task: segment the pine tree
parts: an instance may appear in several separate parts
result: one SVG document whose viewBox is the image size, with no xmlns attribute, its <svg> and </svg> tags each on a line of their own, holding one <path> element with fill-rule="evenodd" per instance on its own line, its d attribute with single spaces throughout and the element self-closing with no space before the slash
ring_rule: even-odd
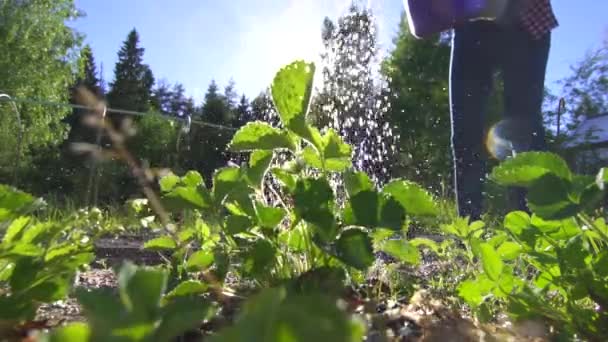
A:
<svg viewBox="0 0 608 342">
<path fill-rule="evenodd" d="M 339 19 L 336 25 L 330 19 L 325 20 L 322 34 L 325 50 L 323 56 L 323 85 L 313 107 L 313 116 L 319 125 L 333 128 L 343 136 L 346 142 L 352 145 L 354 150 L 353 163 L 357 169 L 368 173 L 377 184 L 381 184 L 389 179 L 396 139 L 386 119 L 387 105 L 384 82 L 380 79 L 376 69 L 379 64 L 375 20 L 371 10 L 361 8 L 353 3 L 346 14 Z"/>
<path fill-rule="evenodd" d="M 226 165 L 228 161 L 228 154 L 226 148 L 234 132 L 220 128 L 202 125 L 193 125 L 190 135 L 190 148 L 187 150 L 186 167 L 200 171 L 203 175 L 208 184 L 211 184 L 212 175 L 215 170 Z M 194 119 L 200 120 L 214 124 L 230 127 L 232 122 L 231 117 L 230 107 L 226 100 L 225 94 L 220 94 L 218 84 L 213 80 L 207 90 L 203 105 L 195 111 Z"/>
<path fill-rule="evenodd" d="M 118 61 L 115 66 L 114 72 L 115 76 L 114 80 L 111 84 L 111 90 L 108 95 L 108 101 L 110 105 L 115 108 L 144 112 L 150 109 L 154 79 L 152 72 L 149 66 L 143 63 L 144 48 L 140 47 L 140 41 L 138 32 L 134 29 L 128 34 L 129 35 L 118 53 Z"/>
</svg>

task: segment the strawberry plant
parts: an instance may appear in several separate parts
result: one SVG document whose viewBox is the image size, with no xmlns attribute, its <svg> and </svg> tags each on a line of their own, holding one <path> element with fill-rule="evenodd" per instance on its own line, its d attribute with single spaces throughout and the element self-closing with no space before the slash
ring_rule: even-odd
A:
<svg viewBox="0 0 608 342">
<path fill-rule="evenodd" d="M 50 221 L 40 222 L 28 215 L 43 204 L 29 195 L 5 186 L 0 186 L 0 231 L 3 236 L 0 245 L 0 321 L 9 326 L 34 319 L 38 307 L 42 304 L 64 299 L 70 292 L 78 269 L 93 260 L 92 245 L 92 237 L 89 232 L 80 229 L 81 221 L 72 219 L 60 222 Z"/>
<path fill-rule="evenodd" d="M 264 122 L 251 122 L 235 133 L 229 145 L 230 151 L 250 153 L 249 163 L 241 167 L 226 167 L 215 172 L 211 189 L 207 189 L 200 174 L 192 171 L 181 177 L 170 175 L 161 179 L 162 202 L 172 213 L 194 218 L 190 224 L 179 228 L 174 233 L 146 242 L 146 248 L 173 251 L 173 270 L 178 279 L 188 279 L 187 272 L 212 270 L 217 279 L 223 279 L 230 265 L 238 265 L 233 271 L 243 276 L 252 278 L 260 283 L 271 284 L 290 279 L 317 268 L 330 267 L 342 267 L 354 274 L 365 271 L 375 260 L 374 251 L 384 251 L 406 263 L 419 264 L 420 256 L 416 247 L 404 241 L 396 241 L 388 239 L 407 229 L 411 217 L 434 216 L 437 212 L 436 204 L 430 195 L 415 184 L 402 180 L 394 180 L 379 190 L 366 174 L 352 170 L 352 150 L 335 131 L 330 129 L 323 133 L 308 123 L 307 116 L 314 74 L 314 65 L 299 61 L 280 70 L 274 80 L 271 91 L 283 128 L 276 128 Z M 273 177 L 281 184 L 283 196 L 279 203 L 269 203 L 264 195 L 265 177 Z M 337 202 L 336 188 L 332 187 L 330 179 L 336 175 L 344 179 L 345 199 Z M 276 154 L 287 152 L 293 155 L 293 161 L 277 167 L 271 167 Z"/>
<path fill-rule="evenodd" d="M 528 205 L 533 213 L 513 212 L 505 217 L 503 227 L 483 231 L 483 223 L 477 222 L 470 225 L 463 221 L 442 227 L 445 232 L 455 237 L 465 245 L 471 261 L 479 259 L 479 267 L 472 277 L 462 282 L 458 288 L 458 294 L 475 310 L 479 317 L 487 319 L 493 303 L 501 303 L 511 316 L 518 319 L 531 318 L 540 318 L 552 325 L 566 340 L 576 336 L 597 340 L 605 340 L 608 336 L 608 286 L 607 258 L 608 228 L 599 208 L 605 195 L 606 177 L 604 168 L 595 178 L 573 174 L 563 160 L 550 153 L 531 152 L 521 154 L 503 163 L 493 171 L 492 178 L 501 185 L 527 188 Z"/>
</svg>

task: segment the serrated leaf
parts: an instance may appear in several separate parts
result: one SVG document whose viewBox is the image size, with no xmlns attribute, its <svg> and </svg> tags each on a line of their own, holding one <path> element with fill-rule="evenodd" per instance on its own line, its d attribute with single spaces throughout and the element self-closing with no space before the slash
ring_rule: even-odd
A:
<svg viewBox="0 0 608 342">
<path fill-rule="evenodd" d="M 335 237 L 337 230 L 335 222 L 335 218 L 331 209 L 334 197 L 333 192 L 327 180 L 323 179 L 318 179 L 308 178 L 298 180 L 293 196 L 294 200 L 294 210 L 302 219 L 316 227 L 319 234 L 326 242 L 330 241 Z"/>
<path fill-rule="evenodd" d="M 505 218 L 504 223 L 504 227 L 516 236 L 520 236 L 525 229 L 529 228 L 531 224 L 531 220 L 530 216 L 526 213 L 521 211 L 515 211 L 517 212 L 512 212 L 508 214 Z"/>
<path fill-rule="evenodd" d="M 565 180 L 553 174 L 549 173 L 537 178 L 529 188 L 528 199 L 528 206 L 535 214 L 544 219 L 551 220 L 556 220 L 563 219 L 574 216 L 579 210 L 578 204 L 572 201 L 569 195 L 569 183 Z"/>
<path fill-rule="evenodd" d="M 273 151 L 255 150 L 251 155 L 249 161 L 249 166 L 246 173 L 247 178 L 250 184 L 257 189 L 260 189 L 262 182 L 267 171 L 269 167 L 272 162 L 273 156 Z"/>
<path fill-rule="evenodd" d="M 215 258 L 213 252 L 201 250 L 194 253 L 189 257 L 186 266 L 188 271 L 192 272 L 195 271 L 199 271 L 204 270 L 210 267 L 214 262 Z"/>
<path fill-rule="evenodd" d="M 118 275 L 118 284 L 120 297 L 125 307 L 137 317 L 145 321 L 149 321 L 155 318 L 160 308 L 160 303 L 162 295 L 165 291 L 168 277 L 167 272 L 163 270 L 149 267 L 139 267 L 129 263 L 123 265 Z"/>
<path fill-rule="evenodd" d="M 517 155 L 516 157 L 506 160 L 493 170 L 491 178 L 501 185 L 506 186 L 517 186 L 528 187 L 534 182 L 547 174 L 551 174 L 565 180 L 571 180 L 572 174 L 566 162 L 561 158 L 554 154 L 546 152 L 526 152 Z"/>
<path fill-rule="evenodd" d="M 204 182 L 203 178 L 199 172 L 195 171 L 188 171 L 184 177 L 183 176 L 182 181 L 185 186 L 192 187 L 204 186 Z"/>
<path fill-rule="evenodd" d="M 280 181 L 290 192 L 294 191 L 296 187 L 296 179 L 293 175 L 282 169 L 278 168 L 273 168 L 271 171 L 274 177 Z"/>
<path fill-rule="evenodd" d="M 438 212 L 437 206 L 431 195 L 416 184 L 405 180 L 397 180 L 391 182 L 384 187 L 383 193 L 393 196 L 404 208 L 406 210 L 406 214 L 418 216 L 435 216 Z"/>
<path fill-rule="evenodd" d="M 426 247 L 430 249 L 437 254 L 439 254 L 439 246 L 437 242 L 430 239 L 424 238 L 416 238 L 408 241 L 413 246 L 417 248 L 421 247 L 422 246 Z"/>
<path fill-rule="evenodd" d="M 203 294 L 207 292 L 209 288 L 207 284 L 201 283 L 200 281 L 190 280 L 182 282 L 177 286 L 170 292 L 165 296 L 168 299 L 172 299 L 176 297 L 186 297 Z"/>
<path fill-rule="evenodd" d="M 173 238 L 169 236 L 165 236 L 157 238 L 148 241 L 143 245 L 144 249 L 153 250 L 172 250 L 178 247 L 177 246 L 177 245 Z"/>
<path fill-rule="evenodd" d="M 83 248 L 77 244 L 70 243 L 54 246 L 49 249 L 45 255 L 45 262 L 50 262 L 58 258 L 65 256 L 74 254 Z"/>
<path fill-rule="evenodd" d="M 169 174 L 160 179 L 159 183 L 161 192 L 169 192 L 175 188 L 180 182 L 181 181 L 179 177 L 172 173 Z"/>
<path fill-rule="evenodd" d="M 247 272 L 255 277 L 258 277 L 268 272 L 275 259 L 276 250 L 271 243 L 264 239 L 258 239 L 254 244 L 251 250 L 248 251 L 245 258 L 243 266 L 246 272 Z"/>
<path fill-rule="evenodd" d="M 253 223 L 248 216 L 231 215 L 226 218 L 226 224 L 227 234 L 234 235 L 242 233 L 253 227 Z"/>
<path fill-rule="evenodd" d="M 187 209 L 195 209 L 200 210 L 209 208 L 211 205 L 211 199 L 206 189 L 202 187 L 189 187 L 179 186 L 163 196 L 163 203 L 171 210 L 177 211 Z"/>
<path fill-rule="evenodd" d="M 30 223 L 31 219 L 30 217 L 19 217 L 12 221 L 6 231 L 2 240 L 3 242 L 8 243 L 19 237 L 25 227 Z"/>
<path fill-rule="evenodd" d="M 362 191 L 350 198 L 350 207 L 351 207 L 354 220 L 351 224 L 365 227 L 377 227 L 378 219 L 379 194 L 374 191 Z"/>
<path fill-rule="evenodd" d="M 508 241 L 503 243 L 498 247 L 497 252 L 503 260 L 513 260 L 517 258 L 521 253 L 522 251 L 522 247 L 517 243 Z"/>
<path fill-rule="evenodd" d="M 302 129 L 301 125 L 305 123 L 305 116 L 310 101 L 315 70 L 314 64 L 301 61 L 297 61 L 284 67 L 276 74 L 271 87 L 271 92 L 273 100 L 283 124 L 290 129 L 299 134 L 301 134 Z"/>
<path fill-rule="evenodd" d="M 400 240 L 388 240 L 381 245 L 380 250 L 385 252 L 401 261 L 415 266 L 420 264 L 421 260 L 421 256 L 419 250 L 413 245 L 406 241 Z"/>
<path fill-rule="evenodd" d="M 319 169 L 323 169 L 323 164 L 322 157 L 316 149 L 311 146 L 307 146 L 302 152 L 302 157 L 306 164 L 311 167 Z"/>
<path fill-rule="evenodd" d="M 271 229 L 275 228 L 283 219 L 287 213 L 283 209 L 279 208 L 266 207 L 262 203 L 256 202 L 256 207 L 255 205 L 258 223 L 261 227 Z"/>
<path fill-rule="evenodd" d="M 399 202 L 392 197 L 381 198 L 380 209 L 380 216 L 378 224 L 378 227 L 389 228 L 395 231 L 402 230 L 404 226 L 403 223 L 406 214 L 404 209 Z"/>
<path fill-rule="evenodd" d="M 498 281 L 502 273 L 503 267 L 503 262 L 498 254 L 492 245 L 485 243 L 481 243 L 479 246 L 480 255 L 484 271 L 487 275 L 489 279 L 494 281 Z"/>
<path fill-rule="evenodd" d="M 491 293 L 492 289 L 495 287 L 495 283 L 482 274 L 475 279 L 465 281 L 461 283 L 458 287 L 458 295 L 468 304 L 472 307 L 477 307 L 483 303 L 486 296 Z"/>
<path fill-rule="evenodd" d="M 354 228 L 346 230 L 342 233 L 336 243 L 336 248 L 337 256 L 341 261 L 350 266 L 360 270 L 365 270 L 372 265 L 375 259 L 373 252 L 372 242 L 367 233 L 359 229 Z"/>
<path fill-rule="evenodd" d="M 236 167 L 225 167 L 227 168 L 222 168 L 216 171 L 214 175 L 213 188 L 213 193 L 216 203 L 222 203 L 231 192 L 241 189 L 246 188 L 246 184 L 242 180 L 242 176 L 241 169 Z"/>
<path fill-rule="evenodd" d="M 76 342 L 89 341 L 91 334 L 89 327 L 86 323 L 72 323 L 62 327 L 53 330 L 51 333 L 44 336 L 38 341 L 42 342 Z"/>
<path fill-rule="evenodd" d="M 208 319 L 212 312 L 210 305 L 205 302 L 194 302 L 187 298 L 175 298 L 162 308 L 162 320 L 156 330 L 153 338 L 149 339 L 152 341 L 172 341 L 183 336 L 187 332 L 197 328 L 204 319 Z"/>
<path fill-rule="evenodd" d="M 323 158 L 325 161 L 325 168 L 327 171 L 340 172 L 344 171 L 352 166 L 352 150 L 350 146 L 344 142 L 342 138 L 332 129 L 329 129 L 323 137 Z"/>
<path fill-rule="evenodd" d="M 365 172 L 359 172 L 349 171 L 344 174 L 344 180 L 347 193 L 350 198 L 355 195 L 361 191 L 369 190 L 373 190 L 375 187 L 373 183 L 369 177 Z"/>
<path fill-rule="evenodd" d="M 30 211 L 36 208 L 36 200 L 30 195 L 5 185 L 0 185 L 0 222 L 25 214 Z"/>
<path fill-rule="evenodd" d="M 229 145 L 229 150 L 233 152 L 242 152 L 258 150 L 265 150 L 286 149 L 295 150 L 295 146 L 294 143 L 286 132 L 274 127 L 267 123 L 258 121 L 248 123 L 237 131 L 233 137 Z"/>
</svg>

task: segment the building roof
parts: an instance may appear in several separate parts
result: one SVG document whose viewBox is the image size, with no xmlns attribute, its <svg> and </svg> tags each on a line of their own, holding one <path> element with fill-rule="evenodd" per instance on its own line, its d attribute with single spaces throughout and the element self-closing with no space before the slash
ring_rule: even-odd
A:
<svg viewBox="0 0 608 342">
<path fill-rule="evenodd" d="M 573 139 L 567 143 L 567 147 L 574 147 L 586 144 L 596 145 L 599 144 L 608 143 L 608 114 L 601 115 L 588 118 L 582 122 L 573 134 Z"/>
</svg>

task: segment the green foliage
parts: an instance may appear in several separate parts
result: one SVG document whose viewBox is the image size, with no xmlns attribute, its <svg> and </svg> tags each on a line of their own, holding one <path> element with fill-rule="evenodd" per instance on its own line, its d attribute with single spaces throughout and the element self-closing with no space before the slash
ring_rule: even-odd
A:
<svg viewBox="0 0 608 342">
<path fill-rule="evenodd" d="M 41 222 L 30 216 L 23 216 L 37 206 L 37 201 L 30 196 L 3 185 L 0 189 L 0 230 L 3 236 L 0 245 L 0 287 L 9 290 L 0 292 L 0 320 L 15 322 L 34 319 L 38 305 L 63 299 L 70 291 L 78 268 L 93 261 L 91 238 L 94 231 L 85 232 L 79 226 L 87 222 L 71 216 L 66 222 Z"/>
<path fill-rule="evenodd" d="M 233 327 L 221 332 L 211 341 L 333 341 L 358 341 L 363 337 L 361 333 L 363 329 L 357 322 L 351 322 L 346 314 L 337 307 L 335 302 L 332 298 L 320 293 L 301 295 L 288 295 L 284 289 L 267 289 L 247 302 L 236 323 Z"/>
<path fill-rule="evenodd" d="M 118 274 L 119 298 L 103 290 L 88 291 L 84 290 L 77 292 L 78 301 L 82 305 L 88 320 L 87 325 L 76 323 L 53 332 L 47 337 L 49 341 L 59 340 L 66 341 L 167 341 L 177 337 L 195 326 L 209 316 L 213 312 L 210 304 L 203 301 L 196 297 L 199 292 L 201 286 L 191 282 L 180 284 L 172 293 L 165 295 L 167 280 L 167 272 L 158 269 L 139 267 L 129 263 L 125 263 Z"/>
<path fill-rule="evenodd" d="M 458 295 L 474 309 L 479 318 L 487 319 L 489 303 L 496 300 L 512 316 L 517 319 L 539 317 L 548 322 L 561 333 L 570 336 L 577 335 L 592 339 L 606 338 L 608 318 L 604 311 L 594 311 L 595 306 L 603 308 L 607 303 L 605 283 L 608 279 L 601 264 L 605 259 L 608 237 L 603 219 L 593 219 L 589 213 L 594 211 L 599 203 L 596 199 L 605 196 L 603 171 L 596 178 L 574 175 L 560 158 L 554 154 L 533 152 L 521 154 L 503 163 L 494 170 L 492 177 L 502 185 L 517 185 L 526 187 L 528 191 L 528 203 L 533 215 L 522 212 L 512 212 L 504 218 L 503 229 L 484 231 L 482 222 L 469 224 L 464 219 L 442 227 L 443 231 L 455 237 L 464 244 L 469 254 L 468 263 L 475 269 L 458 287 Z M 473 256 L 479 259 L 478 264 Z"/>
<path fill-rule="evenodd" d="M 0 89 L 14 98 L 49 99 L 59 102 L 68 102 L 70 98 L 70 89 L 79 73 L 79 49 L 82 37 L 72 28 L 72 21 L 78 17 L 78 13 L 72 0 L 44 1 L 10 1 L 0 2 L 0 50 L 5 52 L 0 57 Z M 18 132 L 23 128 L 22 155 L 20 165 L 23 170 L 27 170 L 32 157 L 36 157 L 38 149 L 47 146 L 59 147 L 67 132 L 67 126 L 62 123 L 63 118 L 70 113 L 66 108 L 50 108 L 45 106 L 30 104 L 17 104 L 21 117 L 22 128 L 18 125 L 16 116 L 8 102 L 2 101 L 0 105 L 0 134 L 3 138 L 0 154 L 0 182 L 8 182 L 11 178 L 14 166 Z"/>
</svg>

